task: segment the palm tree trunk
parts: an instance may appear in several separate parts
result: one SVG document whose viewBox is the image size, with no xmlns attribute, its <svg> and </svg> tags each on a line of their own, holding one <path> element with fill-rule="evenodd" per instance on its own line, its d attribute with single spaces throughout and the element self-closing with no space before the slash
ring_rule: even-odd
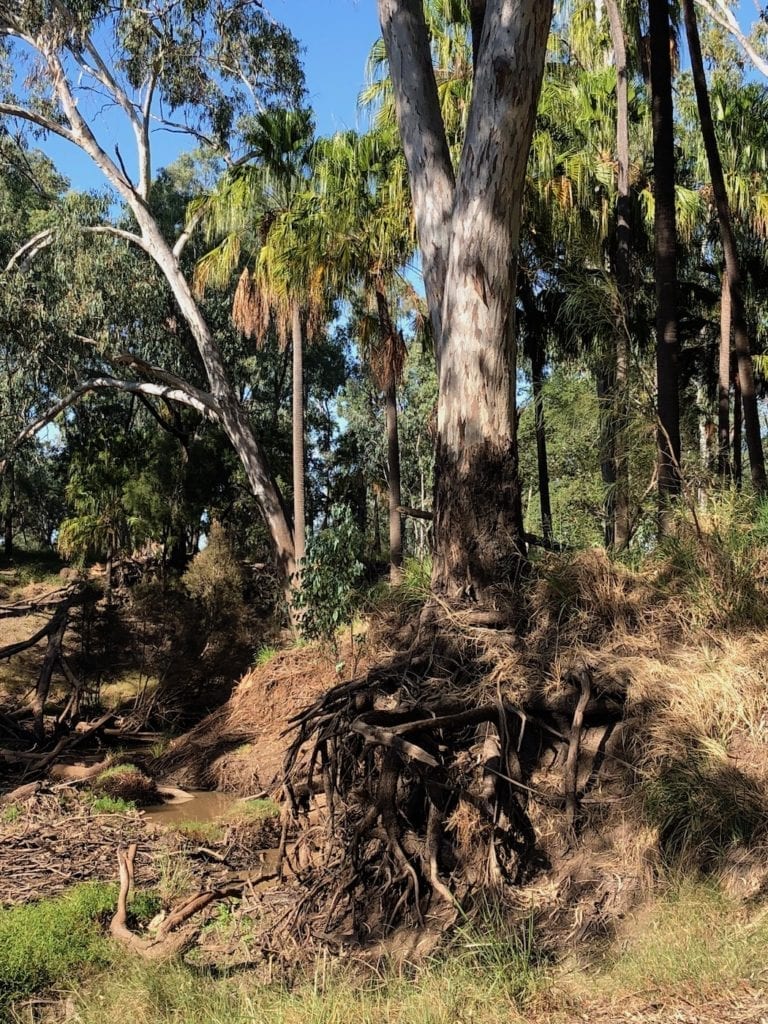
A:
<svg viewBox="0 0 768 1024">
<path fill-rule="evenodd" d="M 399 443 L 396 383 L 397 369 L 391 363 L 386 367 L 384 385 L 387 440 L 387 467 L 389 514 L 390 576 L 392 584 L 400 581 L 402 574 L 403 549 L 402 534 L 402 516 L 399 510 L 401 506 L 401 468 Z M 384 352 L 394 355 L 397 342 L 385 290 L 381 282 L 377 282 L 375 287 L 381 344 Z"/>
<path fill-rule="evenodd" d="M 655 187 L 655 270 L 657 309 L 656 328 L 657 336 L 656 355 L 659 423 L 657 433 L 658 461 L 659 532 L 662 537 L 672 531 L 671 507 L 681 491 L 680 459 L 681 455 L 678 368 L 679 349 L 677 299 L 677 258 L 675 192 L 675 166 L 670 22 L 668 0 L 649 0 L 650 56 Z"/>
<path fill-rule="evenodd" d="M 623 550 L 630 540 L 629 467 L 627 444 L 629 371 L 629 340 L 626 327 L 628 321 L 631 277 L 630 267 L 631 219 L 629 168 L 628 75 L 625 37 L 620 13 L 616 0 L 605 0 L 617 72 L 617 190 L 614 265 L 624 318 L 616 334 L 616 368 L 614 384 L 614 428 L 615 488 L 613 508 L 614 516 L 613 542 L 616 550 Z"/>
<path fill-rule="evenodd" d="M 752 361 L 744 305 L 741 274 L 735 237 L 732 226 L 728 196 L 712 116 L 695 10 L 692 0 L 682 0 L 682 5 L 702 133 L 717 211 L 730 295 L 734 341 L 743 406 L 744 426 L 750 462 L 751 477 L 756 493 L 763 496 L 768 489 L 762 444 Z"/>
<path fill-rule="evenodd" d="M 298 569 L 305 553 L 305 488 L 304 465 L 304 424 L 303 339 L 300 310 L 299 306 L 295 303 L 292 310 L 292 393 L 292 446 L 294 509 L 294 557 Z"/>
<path fill-rule="evenodd" d="M 721 298 L 720 333 L 718 379 L 718 475 L 723 483 L 727 482 L 731 474 L 730 443 L 730 392 L 731 370 L 731 299 L 727 276 L 725 272 L 722 277 Z"/>
</svg>

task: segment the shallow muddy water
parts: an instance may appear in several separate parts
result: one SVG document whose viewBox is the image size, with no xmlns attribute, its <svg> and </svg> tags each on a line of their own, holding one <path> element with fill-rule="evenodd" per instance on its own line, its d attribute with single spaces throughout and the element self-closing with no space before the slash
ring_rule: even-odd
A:
<svg viewBox="0 0 768 1024">
<path fill-rule="evenodd" d="M 215 791 L 186 791 L 189 799 L 176 799 L 144 808 L 144 814 L 148 820 L 167 825 L 214 820 L 228 811 L 238 798 L 231 794 Z"/>
</svg>

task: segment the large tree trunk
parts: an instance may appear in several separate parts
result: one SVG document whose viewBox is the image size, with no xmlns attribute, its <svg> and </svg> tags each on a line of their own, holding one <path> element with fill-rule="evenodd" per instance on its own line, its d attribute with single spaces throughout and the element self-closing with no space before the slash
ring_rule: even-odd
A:
<svg viewBox="0 0 768 1024">
<path fill-rule="evenodd" d="M 734 341 L 743 406 L 744 424 L 753 486 L 759 495 L 765 494 L 768 488 L 762 444 L 753 369 L 744 304 L 741 273 L 736 242 L 731 220 L 730 207 L 712 116 L 695 10 L 692 0 L 682 0 L 682 5 L 702 133 L 717 211 L 731 303 L 731 311 Z"/>
<path fill-rule="evenodd" d="M 535 119 L 552 8 L 551 0 L 488 0 L 483 15 L 472 100 L 456 187 L 451 189 L 452 172 L 430 56 L 421 0 L 379 0 L 379 11 L 390 64 L 398 122 L 409 170 L 429 307 L 436 338 L 439 386 L 436 456 L 434 590 L 452 599 L 486 600 L 495 585 L 515 578 L 525 555 L 518 471 L 516 427 L 515 263 L 526 165 Z"/>
<path fill-rule="evenodd" d="M 631 213 L 629 167 L 628 84 L 626 44 L 620 12 L 616 0 L 605 0 L 617 72 L 617 189 L 615 241 L 613 258 L 623 315 L 616 334 L 613 425 L 615 467 L 613 543 L 616 550 L 622 551 L 630 540 L 629 465 L 627 443 L 629 374 L 629 339 L 627 331 L 631 287 L 630 255 L 631 237 Z"/>
<path fill-rule="evenodd" d="M 672 531 L 672 507 L 681 490 L 680 460 L 681 456 L 678 369 L 677 254 L 675 196 L 675 164 L 669 0 L 649 0 L 650 50 L 654 167 L 655 224 L 655 265 L 657 312 L 656 323 L 657 338 L 656 355 L 659 423 L 657 433 L 658 461 L 659 531 L 662 537 Z"/>
<path fill-rule="evenodd" d="M 722 276 L 721 297 L 720 332 L 718 378 L 718 474 L 722 482 L 726 482 L 730 479 L 731 471 L 730 446 L 730 391 L 731 369 L 731 302 L 727 274 Z"/>
<path fill-rule="evenodd" d="M 294 557 L 298 570 L 305 553 L 305 497 L 304 420 L 303 339 L 300 310 L 298 304 L 294 304 L 292 310 L 292 451 L 294 504 Z"/>
</svg>

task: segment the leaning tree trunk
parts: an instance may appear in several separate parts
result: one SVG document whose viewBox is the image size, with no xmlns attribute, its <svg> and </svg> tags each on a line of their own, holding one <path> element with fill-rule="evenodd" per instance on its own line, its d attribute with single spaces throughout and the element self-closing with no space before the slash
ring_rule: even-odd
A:
<svg viewBox="0 0 768 1024">
<path fill-rule="evenodd" d="M 731 369 L 731 301 L 727 275 L 723 272 L 721 292 L 720 334 L 718 376 L 718 475 L 723 483 L 727 482 L 731 475 L 730 442 L 730 391 Z"/>
<path fill-rule="evenodd" d="M 616 335 L 613 418 L 615 477 L 613 508 L 613 545 L 618 552 L 626 548 L 630 538 L 629 465 L 627 446 L 629 371 L 629 339 L 627 331 L 631 288 L 630 254 L 631 238 L 631 213 L 629 167 L 628 73 L 625 37 L 619 9 L 616 0 L 605 0 L 617 72 L 617 190 L 614 265 L 623 314 Z"/>
<path fill-rule="evenodd" d="M 402 576 L 403 551 L 401 501 L 401 467 L 399 441 L 397 399 L 397 381 L 402 365 L 402 342 L 393 325 L 385 290 L 381 282 L 376 282 L 375 289 L 380 334 L 381 358 L 384 364 L 381 373 L 385 402 L 387 445 L 387 471 L 389 515 L 390 578 L 392 583 L 398 583 Z"/>
<path fill-rule="evenodd" d="M 655 187 L 655 265 L 657 309 L 656 326 L 657 337 L 656 354 L 658 401 L 658 425 L 657 436 L 658 458 L 659 531 L 663 537 L 672 531 L 672 507 L 681 490 L 680 459 L 681 455 L 678 370 L 677 253 L 675 195 L 675 168 L 670 19 L 669 0 L 649 0 L 650 57 Z"/>
<path fill-rule="evenodd" d="M 292 449 L 294 506 L 294 558 L 299 571 L 305 552 L 305 505 L 304 408 L 303 339 L 300 310 L 298 304 L 294 304 L 292 310 Z"/>
<path fill-rule="evenodd" d="M 717 211 L 731 303 L 731 311 L 735 349 L 742 396 L 744 423 L 753 486 L 759 495 L 764 495 L 768 489 L 761 435 L 753 368 L 745 312 L 741 273 L 735 236 L 732 225 L 730 207 L 712 115 L 695 10 L 692 0 L 682 0 L 682 5 L 702 133 Z"/>
</svg>

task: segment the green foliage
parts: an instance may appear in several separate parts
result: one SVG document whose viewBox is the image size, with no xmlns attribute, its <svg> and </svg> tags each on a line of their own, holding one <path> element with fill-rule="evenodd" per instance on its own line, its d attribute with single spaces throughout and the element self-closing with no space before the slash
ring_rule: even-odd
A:
<svg viewBox="0 0 768 1024">
<path fill-rule="evenodd" d="M 102 932 L 101 924 L 115 909 L 117 892 L 113 884 L 85 883 L 53 899 L 10 909 L 0 909 L 0 1015 L 13 999 L 39 992 L 52 985 L 70 981 L 74 972 L 107 965 L 111 959 L 110 947 Z"/>
<path fill-rule="evenodd" d="M 128 814 L 136 810 L 136 802 L 125 800 L 121 798 L 104 795 L 95 797 L 91 801 L 90 806 L 93 813 L 98 814 Z"/>
<path fill-rule="evenodd" d="M 220 524 L 214 522 L 209 532 L 207 546 L 197 554 L 182 578 L 186 590 L 201 607 L 207 622 L 218 629 L 232 628 L 238 624 L 244 612 L 242 571 L 225 530 Z"/>
<path fill-rule="evenodd" d="M 11 824 L 20 819 L 23 815 L 23 810 L 18 804 L 10 804 L 1 811 L 0 816 L 0 822 L 7 824 Z"/>
<path fill-rule="evenodd" d="M 362 539 L 349 508 L 336 506 L 331 513 L 332 526 L 310 537 L 307 542 L 305 558 L 300 568 L 301 584 L 294 597 L 294 606 L 300 617 L 300 629 L 304 638 L 334 642 L 338 629 L 351 623 L 360 601 L 359 587 L 364 568 L 360 559 Z"/>
<path fill-rule="evenodd" d="M 278 648 L 272 645 L 264 645 L 259 648 L 254 657 L 253 663 L 253 667 L 256 668 L 262 667 L 266 665 L 279 653 Z"/>
<path fill-rule="evenodd" d="M 257 823 L 280 817 L 280 808 L 276 801 L 269 798 L 242 800 L 236 802 L 226 816 L 228 820 L 240 823 Z"/>
<path fill-rule="evenodd" d="M 133 927 L 145 927 L 159 913 L 163 910 L 163 901 L 157 892 L 150 890 L 132 892 L 128 905 L 128 911 Z"/>
</svg>

